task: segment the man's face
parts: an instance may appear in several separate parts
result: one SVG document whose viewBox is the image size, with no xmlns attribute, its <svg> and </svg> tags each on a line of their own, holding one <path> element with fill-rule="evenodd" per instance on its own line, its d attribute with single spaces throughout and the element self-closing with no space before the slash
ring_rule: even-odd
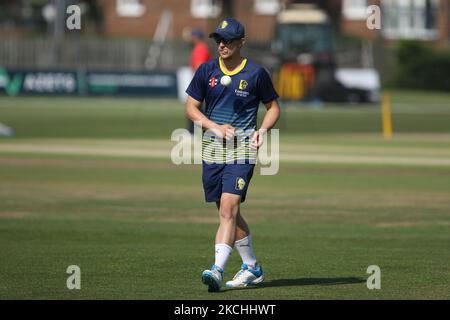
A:
<svg viewBox="0 0 450 320">
<path fill-rule="evenodd" d="M 215 39 L 217 44 L 217 49 L 219 54 L 222 59 L 227 59 L 233 56 L 235 53 L 240 52 L 240 48 L 241 48 L 244 42 L 244 39 L 235 39 L 229 42 L 226 41 L 222 39 Z"/>
</svg>

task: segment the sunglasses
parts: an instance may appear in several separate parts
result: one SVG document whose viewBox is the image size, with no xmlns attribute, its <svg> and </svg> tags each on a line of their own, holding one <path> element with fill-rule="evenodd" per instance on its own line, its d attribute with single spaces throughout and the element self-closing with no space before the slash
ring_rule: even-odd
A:
<svg viewBox="0 0 450 320">
<path fill-rule="evenodd" d="M 223 38 L 215 38 L 215 40 L 216 44 L 220 44 L 222 42 L 226 45 L 227 45 L 238 39 L 235 39 L 237 38 L 227 40 Z"/>
</svg>

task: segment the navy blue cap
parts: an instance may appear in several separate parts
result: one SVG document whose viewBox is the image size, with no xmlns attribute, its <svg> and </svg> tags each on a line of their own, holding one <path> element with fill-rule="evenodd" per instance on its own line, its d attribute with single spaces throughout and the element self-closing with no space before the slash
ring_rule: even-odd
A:
<svg viewBox="0 0 450 320">
<path fill-rule="evenodd" d="M 221 22 L 214 32 L 209 35 L 210 38 L 222 38 L 226 40 L 239 39 L 244 37 L 245 35 L 245 30 L 243 25 L 237 20 L 233 18 L 229 18 Z"/>
<path fill-rule="evenodd" d="M 202 30 L 198 28 L 194 28 L 191 32 L 191 35 L 194 36 L 195 36 L 199 38 L 203 38 L 204 36 L 204 34 Z"/>
</svg>

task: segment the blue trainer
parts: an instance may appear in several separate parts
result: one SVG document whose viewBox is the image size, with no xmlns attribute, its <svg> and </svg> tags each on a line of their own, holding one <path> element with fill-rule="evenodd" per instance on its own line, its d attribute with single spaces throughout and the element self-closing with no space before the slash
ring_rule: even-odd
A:
<svg viewBox="0 0 450 320">
<path fill-rule="evenodd" d="M 223 269 L 217 266 L 218 265 L 213 265 L 210 270 L 204 270 L 202 274 L 202 282 L 203 284 L 208 285 L 208 291 L 211 292 L 216 292 L 220 291 L 220 287 L 223 279 Z"/>
<path fill-rule="evenodd" d="M 250 269 L 247 264 L 242 264 L 241 270 L 237 272 L 231 281 L 226 282 L 226 286 L 230 288 L 245 287 L 251 285 L 261 284 L 264 280 L 264 274 L 261 264 L 256 263 L 254 267 Z"/>
</svg>

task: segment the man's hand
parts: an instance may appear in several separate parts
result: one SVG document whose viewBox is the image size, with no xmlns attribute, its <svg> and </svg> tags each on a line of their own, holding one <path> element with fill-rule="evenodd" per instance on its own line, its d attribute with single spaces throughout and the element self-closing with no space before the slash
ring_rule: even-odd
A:
<svg viewBox="0 0 450 320">
<path fill-rule="evenodd" d="M 225 125 L 219 125 L 218 127 L 211 129 L 218 137 L 228 139 L 226 140 L 232 139 L 235 135 L 235 128 L 228 124 L 223 124 Z"/>
<path fill-rule="evenodd" d="M 259 130 L 254 133 L 250 146 L 255 149 L 259 149 L 263 143 L 263 135 L 270 129 L 274 126 L 278 119 L 280 115 L 280 106 L 276 100 L 273 100 L 265 104 L 267 111 L 265 115 L 262 123 Z"/>
<path fill-rule="evenodd" d="M 264 133 L 268 130 L 261 129 L 256 131 L 255 132 L 251 141 L 251 148 L 258 149 L 260 148 L 263 143 L 263 137 Z"/>
</svg>

